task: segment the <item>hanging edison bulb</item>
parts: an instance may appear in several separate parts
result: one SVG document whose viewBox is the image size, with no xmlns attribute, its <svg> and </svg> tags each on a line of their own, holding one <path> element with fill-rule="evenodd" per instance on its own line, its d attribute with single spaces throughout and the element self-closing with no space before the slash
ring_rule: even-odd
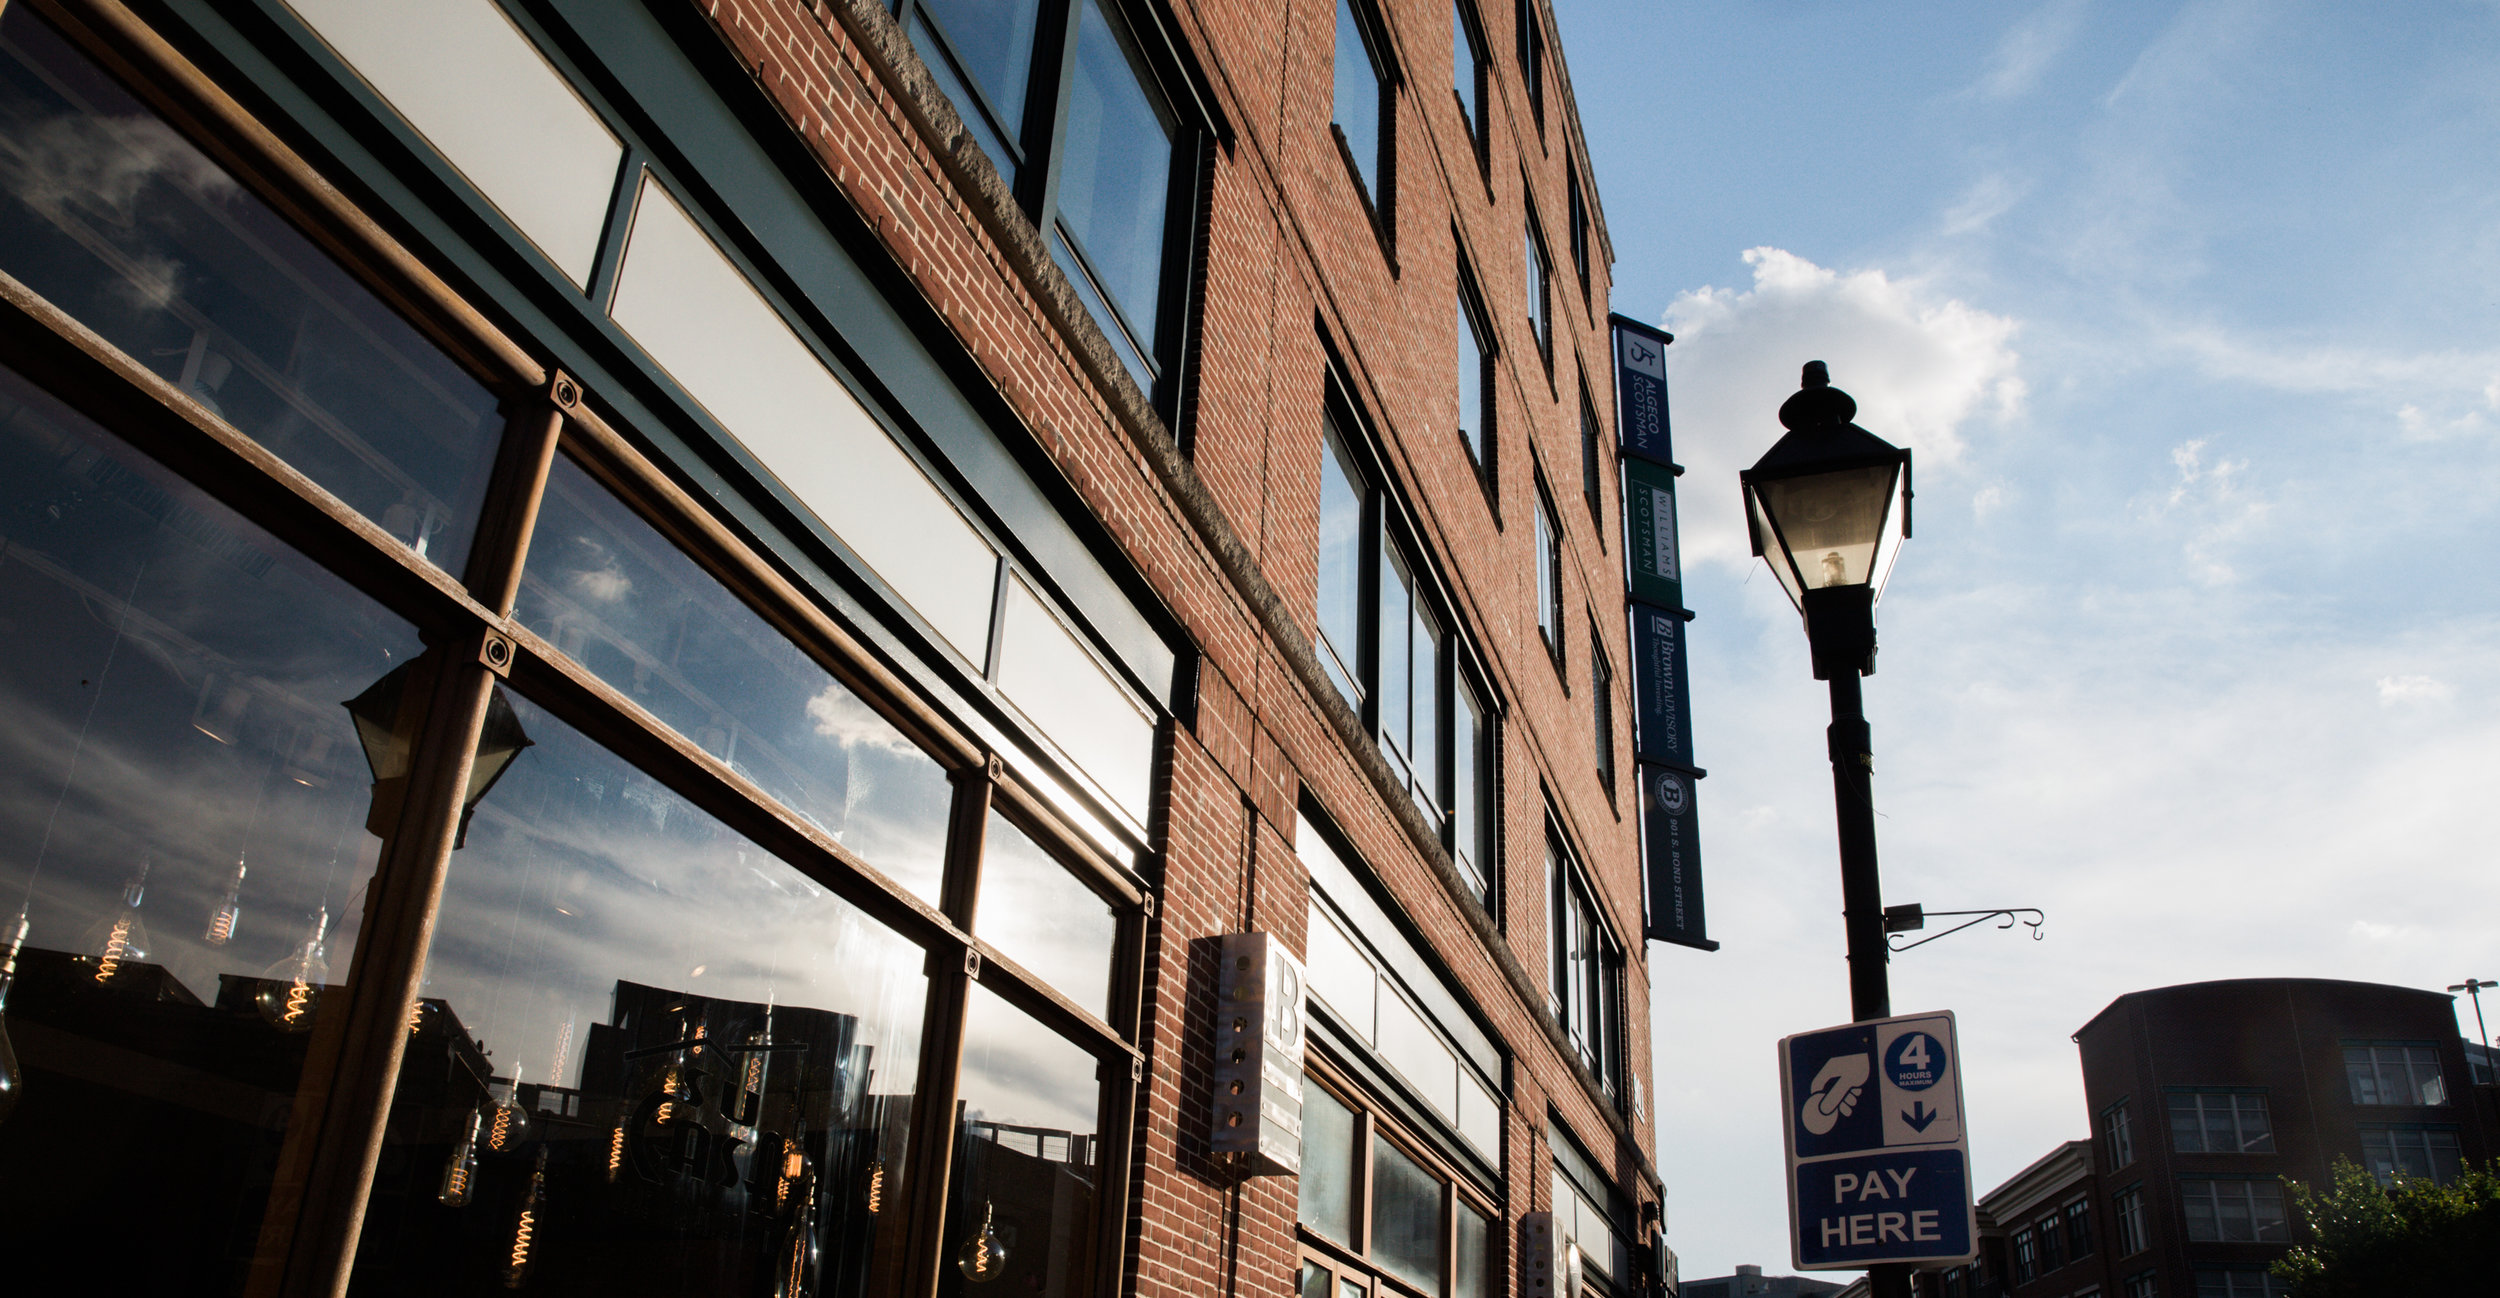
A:
<svg viewBox="0 0 2500 1298">
<path fill-rule="evenodd" d="M 612 1129 L 606 1168 L 607 1180 L 612 1184 L 620 1178 L 625 1164 L 627 1149 L 627 1130 L 625 1122 L 621 1122 Z"/>
<path fill-rule="evenodd" d="M 1008 1249 L 995 1228 L 993 1204 L 985 1200 L 981 1227 L 961 1246 L 956 1258 L 956 1265 L 961 1274 L 973 1283 L 985 1283 L 996 1280 L 1004 1273 Z"/>
<path fill-rule="evenodd" d="M 28 916 L 22 911 L 5 957 L 0 960 L 0 1121 L 5 1121 L 19 1099 L 22 1088 L 22 1074 L 6 1029 L 6 1001 L 15 976 L 18 955 L 29 930 Z"/>
<path fill-rule="evenodd" d="M 463 1134 L 450 1154 L 438 1194 L 439 1201 L 449 1207 L 464 1207 L 470 1200 L 478 1165 L 476 1150 L 481 1125 L 480 1114 L 473 1110 L 469 1114 Z"/>
<path fill-rule="evenodd" d="M 517 1149 L 526 1139 L 531 1125 L 528 1113 L 520 1102 L 519 1092 L 521 1068 L 516 1065 L 513 1078 L 490 1104 L 484 1114 L 487 1147 L 497 1153 L 508 1153 Z"/>
<path fill-rule="evenodd" d="M 773 1298 L 806 1298 L 813 1291 L 811 1284 L 818 1262 L 818 1223 L 816 1174 L 809 1169 L 800 1183 L 798 1210 L 792 1214 L 777 1260 Z"/>
<path fill-rule="evenodd" d="M 538 1152 L 528 1188 L 516 1219 L 515 1229 L 503 1276 L 503 1285 L 508 1289 L 519 1289 L 526 1280 L 536 1246 L 535 1237 L 545 1200 L 547 1149 L 542 1145 Z"/>
<path fill-rule="evenodd" d="M 871 1216 L 881 1214 L 886 1187 L 887 1169 L 883 1161 L 879 1159 L 871 1162 L 868 1171 L 865 1204 L 865 1211 Z"/>
<path fill-rule="evenodd" d="M 788 1208 L 793 1194 L 803 1181 L 813 1180 L 804 1151 L 805 1129 L 803 1120 L 797 1132 L 784 1138 L 776 1157 L 774 1211 L 779 1214 Z"/>
<path fill-rule="evenodd" d="M 151 862 L 144 857 L 133 875 L 126 881 L 120 901 L 88 929 L 82 944 L 84 963 L 91 968 L 94 983 L 108 988 L 127 981 L 129 967 L 146 961 L 153 943 L 140 913 Z"/>
<path fill-rule="evenodd" d="M 203 939 L 212 946 L 224 946 L 231 940 L 239 921 L 240 897 L 246 873 L 245 857 L 239 852 L 233 873 L 217 906 L 212 910 Z"/>
<path fill-rule="evenodd" d="M 262 983 L 255 997 L 257 1011 L 263 1019 L 283 1032 L 298 1033 L 309 1031 L 330 971 L 326 959 L 326 936 L 329 919 L 326 907 L 320 909 L 308 936 L 288 956 L 270 966 L 262 975 Z"/>
</svg>

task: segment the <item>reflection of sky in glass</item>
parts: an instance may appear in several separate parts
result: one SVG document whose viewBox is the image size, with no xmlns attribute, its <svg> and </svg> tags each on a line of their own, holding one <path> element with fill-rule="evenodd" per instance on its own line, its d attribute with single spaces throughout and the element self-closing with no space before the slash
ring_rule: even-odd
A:
<svg viewBox="0 0 2500 1298">
<path fill-rule="evenodd" d="M 454 857 L 427 962 L 424 996 L 442 999 L 491 1053 L 495 1075 L 569 1086 L 579 1082 L 590 1024 L 611 1021 L 615 986 L 626 981 L 708 997 L 855 1015 L 859 1041 L 873 1048 L 870 1094 L 905 1094 L 914 1082 L 925 981 L 921 951 L 517 695 L 513 704 L 536 745 L 521 756 L 478 811 L 467 848 Z"/>
<path fill-rule="evenodd" d="M 342 703 L 419 648 L 410 629 L 134 452 L 0 370 L 0 705 L 8 717 L 0 743 L 0 908 L 32 887 L 30 948 L 71 949 L 91 923 L 118 905 L 125 884 L 142 862 L 151 862 L 139 912 L 155 943 L 150 956 L 202 999 L 214 999 L 219 974 L 257 975 L 299 941 L 327 901 L 333 969 L 343 976 L 359 907 L 351 904 L 379 844 L 363 831 L 369 776 Z M 230 886 L 238 856 L 247 861 L 238 917 L 224 946 L 206 941 L 210 918 Z"/>
<path fill-rule="evenodd" d="M 450 572 L 458 572 L 467 552 L 497 430 L 493 397 L 277 215 L 60 40 L 25 6 L 14 6 L 0 20 L 0 266 Z"/>
<path fill-rule="evenodd" d="M 30 926 L 6 1012 L 25 1084 L 0 1138 L 0 1185 L 43 1187 L 39 1196 L 15 1195 L 0 1240 L 19 1256 L 42 1242 L 56 1271 L 107 1270 L 74 1287 L 140 1292 L 226 1292 L 195 1269 L 198 1257 L 249 1254 L 267 1181 L 252 1170 L 275 1161 L 309 1034 L 283 1034 L 255 1011 L 256 980 L 304 939 L 326 903 L 331 986 L 344 979 L 378 842 L 363 831 L 369 779 L 342 703 L 420 648 L 410 628 L 142 456 L 0 369 L 0 748 L 0 920 L 10 934 L 22 899 Z M 105 961 L 75 961 L 119 919 L 135 920 L 107 982 Z M 117 1256 L 134 1219 L 155 1248 Z M 123 900 L 142 863 L 147 867 L 135 912 Z M 228 926 L 215 919 L 231 892 L 237 907 Z M 315 1025 L 337 999 L 316 1001 Z"/>
<path fill-rule="evenodd" d="M 1156 338 L 1166 205 L 1172 157 L 1171 127 L 1128 48 L 1128 40 L 1095 0 L 1081 0 L 1058 191 L 1061 217 L 1110 298 L 1135 326 L 1135 336 L 1148 347 Z"/>
<path fill-rule="evenodd" d="M 966 1120 L 1038 1127 L 1090 1136 L 1096 1129 L 1099 1101 L 1098 1062 L 1094 1056 L 1003 1001 L 985 987 L 973 985 L 968 999 L 958 1098 Z"/>
<path fill-rule="evenodd" d="M 517 617 L 656 715 L 924 899 L 937 901 L 951 786 L 939 765 L 566 458 L 558 458 L 534 538 Z"/>
<path fill-rule="evenodd" d="M 988 827 L 973 931 L 1084 1008 L 1108 1018 L 1111 956 L 1116 936 L 1116 917 L 1110 905 L 1002 817 L 993 812 Z"/>
</svg>

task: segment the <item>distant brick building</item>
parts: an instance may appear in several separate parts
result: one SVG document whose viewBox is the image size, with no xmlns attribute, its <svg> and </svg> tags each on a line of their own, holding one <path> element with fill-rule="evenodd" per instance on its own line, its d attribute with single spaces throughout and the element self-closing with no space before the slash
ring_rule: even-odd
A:
<svg viewBox="0 0 2500 1298">
<path fill-rule="evenodd" d="M 0 886 L 27 897 L 27 985 L 6 1013 L 25 1078 L 0 1107 L 0 1242 L 73 1286 L 197 1292 L 955 1293 L 974 1283 L 1043 1294 L 1514 1293 L 1525 1217 L 1552 1212 L 1596 1294 L 1666 1287 L 1631 737 L 1604 216 L 1546 0 L 15 0 L 0 7 L 0 605 L 10 787 L 39 791 L 0 809 Z M 1253 1177 L 1215 1151 L 1215 937 L 1263 931 L 1307 962 L 1312 1001 L 1299 1174 Z"/>
<path fill-rule="evenodd" d="M 2463 1161 L 2489 1160 L 2496 1126 L 2491 1086 L 2473 1082 L 2449 995 L 2406 988 L 2318 979 L 2244 979 L 2166 987 L 2123 995 L 2077 1032 L 2092 1138 L 2063 1145 L 1981 1200 L 1985 1244 L 1979 1265 L 1922 1274 L 1921 1291 L 1937 1298 L 2104 1296 L 2111 1298 L 2269 1298 L 2281 1288 L 2265 1271 L 2294 1242 L 2283 1178 L 2323 1188 L 2340 1158 L 2381 1175 L 2452 1179 Z"/>
</svg>

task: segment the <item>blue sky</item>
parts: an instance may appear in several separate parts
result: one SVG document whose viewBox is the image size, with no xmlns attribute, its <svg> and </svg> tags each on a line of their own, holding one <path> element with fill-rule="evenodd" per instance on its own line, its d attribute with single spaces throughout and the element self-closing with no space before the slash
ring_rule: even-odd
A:
<svg viewBox="0 0 2500 1298">
<path fill-rule="evenodd" d="M 1822 696 L 1792 609 L 1742 545 L 1734 473 L 1768 446 L 1801 361 L 1820 358 L 1861 404 L 1860 423 L 1918 452 L 1918 529 L 1881 608 L 1882 670 L 1868 682 L 1887 899 L 1942 909 L 2031 904 L 2049 912 L 2044 941 L 1976 929 L 1895 961 L 1895 1008 L 1961 1014 L 1976 1177 L 1987 1188 L 2087 1129 L 2070 1032 L 2125 990 L 2215 977 L 2309 975 L 2439 987 L 2500 968 L 2490 915 L 2500 892 L 2480 823 L 2500 760 L 2500 566 L 2486 561 L 2500 494 L 2500 4 L 1919 4 L 1554 0 L 1616 259 L 1615 309 L 1667 327 L 1686 534 L 1708 891 L 1716 955 L 1652 947 L 1662 1172 L 1685 1276 L 1789 1267 L 1772 1042 L 1847 1017 Z"/>
</svg>

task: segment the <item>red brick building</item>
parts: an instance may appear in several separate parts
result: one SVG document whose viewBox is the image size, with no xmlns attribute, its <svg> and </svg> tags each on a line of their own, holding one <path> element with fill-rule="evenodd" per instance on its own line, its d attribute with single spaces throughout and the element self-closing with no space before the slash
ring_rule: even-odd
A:
<svg viewBox="0 0 2500 1298">
<path fill-rule="evenodd" d="M 0 1235 L 33 1278 L 201 1293 L 1332 1294 L 1545 1294 L 1529 1245 L 1555 1230 L 1592 1293 L 1646 1294 L 1665 1283 L 1631 745 L 1607 303 L 1610 249 L 1551 14 L 1540 0 L 1006 0 L 8 0 L 0 10 L 0 422 L 10 467 L 0 697 L 16 733 L 0 880 L 26 897 L 0 1015 L 18 1060 L 0 1099 Z M 1249 1114 L 1299 1176 L 1219 1152 L 1219 1042 L 1242 1039 L 1217 991 L 1219 937 L 1264 932 L 1308 969 L 1308 1043 Z"/>
</svg>

